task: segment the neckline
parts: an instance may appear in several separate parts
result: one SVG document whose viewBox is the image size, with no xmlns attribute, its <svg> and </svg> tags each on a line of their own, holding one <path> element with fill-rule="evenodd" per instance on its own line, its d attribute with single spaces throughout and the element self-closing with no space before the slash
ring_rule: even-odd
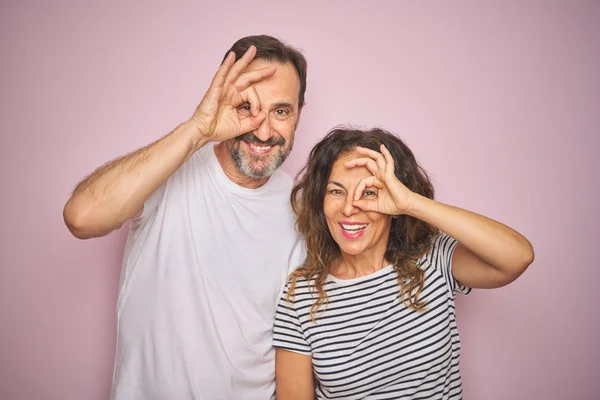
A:
<svg viewBox="0 0 600 400">
<path fill-rule="evenodd" d="M 240 194 L 253 195 L 260 195 L 269 190 L 274 183 L 274 177 L 277 172 L 277 170 L 271 175 L 265 184 L 257 188 L 248 188 L 241 186 L 230 180 L 225 173 L 216 155 L 215 150 L 215 143 L 210 143 L 209 156 L 218 180 L 220 181 L 232 191 L 236 192 Z"/>
<path fill-rule="evenodd" d="M 392 264 L 388 264 L 387 266 L 371 274 L 354 278 L 348 279 L 344 279 L 338 278 L 331 274 L 328 275 L 328 280 L 331 280 L 341 285 L 346 285 L 358 283 L 385 275 L 394 270 L 394 266 Z"/>
</svg>

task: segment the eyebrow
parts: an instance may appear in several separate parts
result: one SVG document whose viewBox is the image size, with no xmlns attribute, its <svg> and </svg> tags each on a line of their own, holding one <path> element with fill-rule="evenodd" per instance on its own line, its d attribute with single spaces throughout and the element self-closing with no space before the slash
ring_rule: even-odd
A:
<svg viewBox="0 0 600 400">
<path fill-rule="evenodd" d="M 288 102 L 279 102 L 272 105 L 272 108 L 294 108 L 294 106 L 292 103 Z"/>
<path fill-rule="evenodd" d="M 345 189 L 344 185 L 338 182 L 334 181 L 329 181 L 328 184 L 333 184 L 344 189 Z"/>
</svg>

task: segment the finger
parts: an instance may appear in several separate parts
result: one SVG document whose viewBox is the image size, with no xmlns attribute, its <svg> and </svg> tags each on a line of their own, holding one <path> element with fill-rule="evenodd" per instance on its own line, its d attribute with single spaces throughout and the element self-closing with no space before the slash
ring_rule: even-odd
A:
<svg viewBox="0 0 600 400">
<path fill-rule="evenodd" d="M 356 147 L 356 151 L 360 154 L 362 154 L 366 155 L 376 161 L 377 165 L 378 165 L 382 172 L 385 171 L 385 160 L 382 154 L 376 151 L 367 148 L 361 147 Z"/>
<path fill-rule="evenodd" d="M 228 72 L 235 61 L 235 53 L 231 51 L 229 53 L 217 71 L 211 82 L 210 88 L 218 88 L 223 86 Z"/>
<path fill-rule="evenodd" d="M 371 177 L 362 178 L 359 182 L 355 189 L 353 199 L 355 201 L 359 200 L 362 196 L 364 191 L 367 187 L 373 187 L 376 179 L 375 176 L 369 176 Z"/>
<path fill-rule="evenodd" d="M 225 81 L 225 85 L 229 85 L 236 81 L 240 75 L 243 70 L 248 66 L 254 57 L 256 53 L 256 49 L 254 46 L 250 46 L 250 47 L 240 59 L 232 66 L 227 75 Z"/>
<path fill-rule="evenodd" d="M 391 154 L 387 148 L 382 144 L 380 148 L 383 155 L 386 161 L 386 169 L 385 171 L 388 176 L 395 176 L 394 172 L 395 170 L 395 165 L 394 160 Z"/>
<path fill-rule="evenodd" d="M 379 171 L 376 163 L 373 159 L 369 158 L 359 158 L 344 163 L 344 165 L 348 168 L 352 168 L 361 166 L 365 167 L 374 175 L 379 175 L 377 174 L 383 173 L 383 171 Z"/>
<path fill-rule="evenodd" d="M 238 91 L 242 91 L 249 87 L 252 84 L 262 80 L 272 75 L 276 72 L 277 68 L 275 65 L 273 65 L 257 70 L 248 72 L 241 74 L 235 83 L 234 86 Z"/>
<path fill-rule="evenodd" d="M 240 104 L 246 103 L 250 103 L 250 114 L 255 117 L 259 114 L 261 108 L 261 104 L 260 99 L 256 90 L 252 85 L 245 90 L 239 93 L 239 100 L 241 100 Z"/>
<path fill-rule="evenodd" d="M 377 202 L 374 200 L 362 199 L 353 202 L 353 205 L 358 208 L 364 211 L 377 211 Z"/>
<path fill-rule="evenodd" d="M 265 119 L 267 115 L 262 109 L 256 117 L 252 116 L 246 118 L 240 119 L 240 135 L 249 132 L 253 131 L 259 128 L 262 123 Z"/>
<path fill-rule="evenodd" d="M 370 188 L 375 188 L 379 191 L 385 189 L 386 186 L 383 181 L 375 176 L 370 176 L 361 179 L 357 185 L 354 192 L 353 197 L 353 201 L 357 201 L 364 196 L 364 191 Z"/>
<path fill-rule="evenodd" d="M 357 146 L 356 148 L 356 152 L 358 152 L 360 154 L 366 155 L 371 158 L 374 159 L 381 156 L 381 153 L 378 152 L 374 150 L 368 148 Z"/>
</svg>

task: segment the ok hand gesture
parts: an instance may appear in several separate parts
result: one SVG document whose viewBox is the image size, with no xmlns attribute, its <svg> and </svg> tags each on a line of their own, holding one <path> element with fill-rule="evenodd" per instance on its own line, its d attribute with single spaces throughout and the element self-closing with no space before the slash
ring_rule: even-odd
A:
<svg viewBox="0 0 600 400">
<path fill-rule="evenodd" d="M 353 200 L 353 205 L 365 211 L 373 211 L 390 215 L 406 214 L 410 207 L 414 193 L 398 180 L 394 172 L 394 161 L 390 153 L 384 145 L 380 145 L 381 153 L 362 147 L 356 147 L 356 153 L 366 156 L 346 162 L 345 167 L 350 168 L 361 166 L 365 167 L 374 175 L 361 179 L 355 190 Z M 369 191 L 377 192 L 377 195 L 369 196 L 364 195 Z"/>
<path fill-rule="evenodd" d="M 191 119 L 202 136 L 211 141 L 223 141 L 240 135 L 258 128 L 267 115 L 260 108 L 260 100 L 256 91 L 252 84 L 262 80 L 276 73 L 276 66 L 272 65 L 261 69 L 242 73 L 253 59 L 256 53 L 256 48 L 252 45 L 236 63 L 234 53 L 230 52 L 218 70 L 213 79 L 210 86 Z M 249 103 L 250 113 L 238 113 L 238 108 L 245 103 Z"/>
</svg>

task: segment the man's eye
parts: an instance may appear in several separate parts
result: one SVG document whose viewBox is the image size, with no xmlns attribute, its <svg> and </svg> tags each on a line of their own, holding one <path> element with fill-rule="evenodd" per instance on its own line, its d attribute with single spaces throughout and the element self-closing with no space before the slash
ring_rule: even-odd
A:
<svg viewBox="0 0 600 400">
<path fill-rule="evenodd" d="M 377 197 L 377 192 L 372 190 L 365 190 L 363 193 L 363 197 Z"/>
<path fill-rule="evenodd" d="M 276 115 L 280 117 L 285 117 L 290 114 L 289 113 L 287 110 L 281 109 L 279 109 L 275 111 Z"/>
<path fill-rule="evenodd" d="M 241 114 L 246 115 L 250 115 L 251 111 L 251 107 L 250 104 L 246 103 L 243 104 L 237 107 L 238 112 Z"/>
</svg>

